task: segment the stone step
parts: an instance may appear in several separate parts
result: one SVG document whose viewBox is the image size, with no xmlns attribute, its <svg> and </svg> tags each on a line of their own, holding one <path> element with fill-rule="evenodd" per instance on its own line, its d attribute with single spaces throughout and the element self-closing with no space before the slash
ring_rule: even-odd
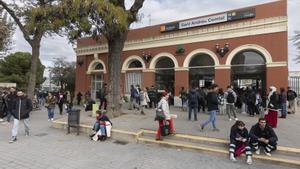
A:
<svg viewBox="0 0 300 169">
<path fill-rule="evenodd" d="M 177 140 L 176 137 L 172 136 L 168 136 L 163 139 L 165 140 L 160 141 L 156 141 L 152 136 L 148 135 L 141 135 L 141 136 L 137 138 L 139 144 L 140 143 L 151 144 L 164 146 L 172 148 L 176 148 L 185 149 L 203 152 L 206 153 L 215 153 L 227 156 L 228 158 L 228 150 L 227 148 L 223 146 L 224 147 L 215 146 L 203 143 L 198 143 L 186 142 L 182 140 Z M 262 152 L 262 155 L 253 155 L 253 160 L 258 160 L 270 163 L 274 163 L 286 166 L 300 167 L 300 161 L 299 156 L 293 156 L 273 153 L 271 157 L 267 156 L 265 156 Z M 241 156 L 245 156 L 244 154 Z"/>
</svg>

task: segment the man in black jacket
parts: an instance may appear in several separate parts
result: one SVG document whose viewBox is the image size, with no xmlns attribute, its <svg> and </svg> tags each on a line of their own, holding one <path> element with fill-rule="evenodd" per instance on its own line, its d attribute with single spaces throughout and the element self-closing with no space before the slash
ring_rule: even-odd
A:
<svg viewBox="0 0 300 169">
<path fill-rule="evenodd" d="M 26 97 L 22 91 L 18 91 L 17 94 L 17 98 L 16 98 L 14 106 L 12 108 L 12 114 L 14 118 L 14 122 L 12 132 L 12 137 L 9 143 L 12 143 L 16 141 L 17 140 L 17 136 L 19 124 L 20 121 L 23 120 L 25 129 L 25 136 L 29 136 L 29 114 L 32 110 L 32 103 L 30 99 Z"/>
<path fill-rule="evenodd" d="M 219 131 L 218 127 L 217 129 L 215 124 L 216 120 L 216 113 L 218 109 L 218 99 L 217 95 L 218 85 L 214 84 L 213 84 L 208 88 L 209 90 L 209 91 L 206 97 L 207 103 L 207 108 L 210 115 L 209 119 L 203 123 L 201 125 L 201 130 L 203 130 L 206 125 L 211 122 L 213 127 L 213 131 Z"/>
<path fill-rule="evenodd" d="M 258 123 L 253 126 L 252 127 L 250 131 L 250 143 L 256 154 L 260 154 L 260 146 L 264 147 L 264 151 L 267 156 L 271 156 L 271 151 L 276 150 L 276 147 L 278 139 L 277 136 L 272 128 L 266 123 L 266 119 L 262 118 L 260 118 Z"/>
</svg>

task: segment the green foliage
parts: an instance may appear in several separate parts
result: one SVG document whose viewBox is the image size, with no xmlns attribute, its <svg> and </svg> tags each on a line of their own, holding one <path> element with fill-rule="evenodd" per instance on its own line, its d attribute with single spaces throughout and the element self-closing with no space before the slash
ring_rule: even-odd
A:
<svg viewBox="0 0 300 169">
<path fill-rule="evenodd" d="M 56 84 L 61 85 L 61 89 L 64 90 L 69 91 L 72 93 L 74 93 L 75 87 L 75 82 L 76 70 L 75 63 L 65 61 L 64 58 L 56 58 L 54 62 L 54 67 L 50 68 L 51 76 L 51 81 Z"/>
<path fill-rule="evenodd" d="M 27 88 L 31 63 L 31 54 L 26 52 L 17 52 L 12 54 L 11 54 L 6 57 L 2 60 L 0 60 L 0 81 L 3 82 L 8 82 L 17 83 L 17 87 L 24 90 Z M 43 74 L 44 72 L 45 66 L 41 64 L 40 60 L 38 60 L 38 65 L 36 81 L 36 85 L 38 86 L 44 82 Z"/>
<path fill-rule="evenodd" d="M 0 51 L 6 51 L 11 43 L 11 39 L 13 31 L 12 30 L 13 28 L 11 23 L 9 22 L 8 21 L 7 17 L 7 13 L 5 13 L 0 7 L 0 37 Z M 3 14 L 3 17 L 1 17 L 2 16 Z"/>
</svg>

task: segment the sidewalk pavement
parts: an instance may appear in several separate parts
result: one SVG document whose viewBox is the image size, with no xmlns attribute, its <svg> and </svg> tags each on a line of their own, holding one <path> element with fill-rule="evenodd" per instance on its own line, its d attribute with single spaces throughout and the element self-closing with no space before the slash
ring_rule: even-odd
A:
<svg viewBox="0 0 300 169">
<path fill-rule="evenodd" d="M 217 119 L 216 124 L 220 131 L 212 131 L 212 127 L 210 123 L 202 132 L 200 129 L 200 123 L 201 123 L 209 118 L 208 114 L 202 113 L 198 113 L 198 121 L 188 121 L 188 112 L 181 111 L 180 108 L 174 107 L 170 107 L 171 114 L 176 114 L 178 117 L 174 121 L 176 133 L 191 135 L 225 139 L 229 139 L 230 130 L 231 126 L 235 123 L 235 120 L 229 121 L 226 114 L 222 115 L 217 115 Z M 141 129 L 157 130 L 158 124 L 154 119 L 155 115 L 155 109 L 145 109 L 145 115 L 141 115 L 139 111 L 135 110 L 128 110 L 128 105 L 124 104 L 122 108 L 124 114 L 118 117 L 111 119 L 114 129 L 118 129 L 131 132 L 137 132 Z M 278 118 L 278 125 L 276 129 L 274 129 L 279 139 L 278 145 L 287 147 L 300 148 L 300 128 L 300 108 L 296 108 L 298 109 L 296 114 L 289 114 L 286 119 Z M 250 117 L 245 114 L 241 114 L 237 113 L 237 118 L 245 122 L 247 129 L 250 130 L 251 126 L 258 122 L 258 116 Z M 87 115 L 89 114 L 82 109 L 81 114 L 80 123 L 86 125 L 92 126 L 96 119 Z M 67 121 L 67 117 L 64 117 L 58 121 Z"/>
</svg>

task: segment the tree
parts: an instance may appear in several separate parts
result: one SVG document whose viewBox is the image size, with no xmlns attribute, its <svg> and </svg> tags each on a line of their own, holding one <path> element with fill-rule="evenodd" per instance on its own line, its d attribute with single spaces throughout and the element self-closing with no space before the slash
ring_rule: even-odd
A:
<svg viewBox="0 0 300 169">
<path fill-rule="evenodd" d="M 23 90 L 26 89 L 29 83 L 30 70 L 31 64 L 31 54 L 26 52 L 17 52 L 7 56 L 2 60 L 0 60 L 0 81 L 16 83 L 18 88 Z M 37 68 L 36 85 L 38 86 L 44 82 L 45 80 L 43 77 L 45 66 L 41 64 L 40 60 L 38 58 L 37 64 Z"/>
<path fill-rule="evenodd" d="M 143 6 L 144 0 L 135 0 L 132 6 L 128 9 L 126 9 L 125 4 L 125 0 L 97 0 L 99 1 L 91 0 L 67 0 L 64 5 L 69 18 L 70 40 L 76 39 L 82 36 L 89 35 L 96 39 L 99 39 L 103 37 L 106 39 L 108 46 L 108 57 L 109 91 L 108 104 L 110 116 L 119 116 L 121 112 L 119 103 L 120 97 L 120 89 L 121 59 L 121 55 L 130 25 L 137 20 L 137 16 L 139 11 Z"/>
<path fill-rule="evenodd" d="M 296 47 L 299 53 L 300 53 L 300 31 L 295 31 L 295 35 L 296 34 L 293 38 L 292 41 L 293 39 L 294 44 Z M 296 63 L 300 63 L 300 55 L 296 55 L 298 56 L 294 59 L 296 62 Z"/>
<path fill-rule="evenodd" d="M 50 70 L 51 75 L 51 80 L 52 82 L 60 85 L 62 90 L 70 91 L 70 92 L 72 96 L 74 95 L 75 87 L 75 81 L 76 69 L 75 65 L 77 65 L 73 62 L 68 62 L 63 59 L 65 58 L 56 58 L 53 63 L 54 63 L 54 67 L 51 67 Z"/>
<path fill-rule="evenodd" d="M 17 4 L 15 0 L 11 2 L 13 3 L 8 4 L 1 0 L 0 0 L 0 4 L 7 12 L 11 16 L 15 23 L 20 29 L 26 41 L 28 42 L 32 49 L 31 65 L 28 84 L 27 89 L 27 93 L 29 98 L 33 98 L 34 90 L 35 89 L 38 63 L 40 52 L 40 46 L 41 40 L 44 35 L 51 35 L 51 33 L 57 33 L 60 29 L 63 24 L 64 26 L 64 17 L 61 13 L 61 7 L 60 0 L 21 0 Z"/>
<path fill-rule="evenodd" d="M 0 41 L 0 52 L 4 52 L 8 49 L 10 44 L 11 44 L 12 30 L 13 29 L 12 25 L 9 21 L 7 17 L 7 12 L 6 14 L 0 6 L 0 9 Z"/>
</svg>

